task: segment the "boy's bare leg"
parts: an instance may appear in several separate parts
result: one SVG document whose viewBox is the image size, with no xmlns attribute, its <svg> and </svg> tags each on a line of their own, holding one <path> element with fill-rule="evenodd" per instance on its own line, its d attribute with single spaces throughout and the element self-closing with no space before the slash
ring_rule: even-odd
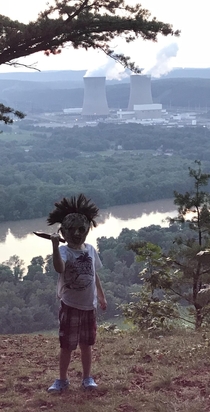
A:
<svg viewBox="0 0 210 412">
<path fill-rule="evenodd" d="M 81 358 L 83 370 L 83 379 L 90 377 L 91 368 L 92 356 L 92 347 L 89 345 L 84 344 L 80 344 L 81 354 Z"/>
<path fill-rule="evenodd" d="M 60 351 L 60 378 L 61 380 L 65 380 L 67 379 L 67 375 L 68 367 L 70 362 L 71 356 L 71 351 L 67 349 L 61 348 Z"/>
</svg>

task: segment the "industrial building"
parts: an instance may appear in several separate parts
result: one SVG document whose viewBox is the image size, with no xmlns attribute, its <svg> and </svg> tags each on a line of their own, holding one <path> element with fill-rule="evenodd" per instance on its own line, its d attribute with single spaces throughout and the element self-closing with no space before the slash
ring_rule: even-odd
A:
<svg viewBox="0 0 210 412">
<path fill-rule="evenodd" d="M 138 119 L 158 119 L 162 117 L 162 104 L 154 104 L 153 102 L 151 88 L 151 77 L 146 75 L 130 75 L 130 93 L 128 107 L 128 111 L 134 111 L 134 117 Z"/>
</svg>

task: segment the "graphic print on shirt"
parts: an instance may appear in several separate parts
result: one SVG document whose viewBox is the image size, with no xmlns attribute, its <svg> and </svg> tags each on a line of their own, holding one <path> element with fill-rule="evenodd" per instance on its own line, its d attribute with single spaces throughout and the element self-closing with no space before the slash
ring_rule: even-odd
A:
<svg viewBox="0 0 210 412">
<path fill-rule="evenodd" d="M 67 261 L 66 264 L 65 268 L 64 281 L 67 288 L 76 290 L 80 291 L 85 289 L 91 285 L 93 281 L 94 277 L 94 275 L 93 264 L 92 259 L 87 252 L 83 252 L 78 258 L 76 258 L 72 261 Z"/>
</svg>

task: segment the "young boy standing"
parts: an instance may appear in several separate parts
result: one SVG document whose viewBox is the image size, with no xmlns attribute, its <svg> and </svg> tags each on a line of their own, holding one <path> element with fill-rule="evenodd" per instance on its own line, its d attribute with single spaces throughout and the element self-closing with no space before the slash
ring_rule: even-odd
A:
<svg viewBox="0 0 210 412">
<path fill-rule="evenodd" d="M 96 316 L 97 298 L 102 309 L 106 309 L 107 304 L 97 271 L 102 265 L 97 252 L 92 245 L 85 243 L 86 237 L 90 229 L 96 226 L 95 218 L 98 216 L 98 208 L 88 199 L 81 193 L 77 198 L 73 197 L 69 199 L 64 198 L 61 202 L 55 204 L 56 208 L 50 213 L 47 221 L 49 225 L 60 223 L 61 225 L 59 230 L 68 245 L 59 246 L 59 233 L 51 235 L 51 239 L 53 248 L 53 262 L 55 270 L 59 273 L 57 288 L 57 293 L 61 303 L 59 314 L 60 366 L 60 377 L 48 388 L 48 392 L 60 392 L 68 388 L 69 382 L 67 375 L 68 368 L 71 358 L 71 352 L 76 349 L 79 343 L 81 354 L 81 359 L 83 371 L 83 375 L 82 386 L 86 389 L 98 387 L 91 375 L 91 363 L 92 345 L 94 345 L 96 336 Z"/>
</svg>

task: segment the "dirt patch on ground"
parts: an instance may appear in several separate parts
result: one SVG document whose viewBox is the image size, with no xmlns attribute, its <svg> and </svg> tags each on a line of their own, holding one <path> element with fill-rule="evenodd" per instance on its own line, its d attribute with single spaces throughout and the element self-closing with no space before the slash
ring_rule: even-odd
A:
<svg viewBox="0 0 210 412">
<path fill-rule="evenodd" d="M 101 333 L 93 350 L 93 375 L 98 384 L 98 389 L 93 392 L 84 392 L 81 388 L 81 382 L 82 376 L 79 349 L 73 353 L 69 374 L 71 382 L 70 388 L 66 393 L 54 395 L 48 394 L 47 389 L 58 375 L 59 346 L 57 337 L 43 334 L 29 335 L 1 336 L 0 343 L 0 362 L 1 366 L 0 389 L 0 410 L 11 412 L 26 412 L 49 411 L 60 412 L 64 410 L 69 410 L 69 404 L 77 412 L 97 412 L 101 410 L 105 412 L 154 412 L 210 412 L 210 353 L 208 336 L 203 339 L 201 334 L 191 332 L 190 339 L 188 333 L 166 337 L 162 339 L 140 336 L 137 332 L 113 334 L 114 333 Z"/>
</svg>

